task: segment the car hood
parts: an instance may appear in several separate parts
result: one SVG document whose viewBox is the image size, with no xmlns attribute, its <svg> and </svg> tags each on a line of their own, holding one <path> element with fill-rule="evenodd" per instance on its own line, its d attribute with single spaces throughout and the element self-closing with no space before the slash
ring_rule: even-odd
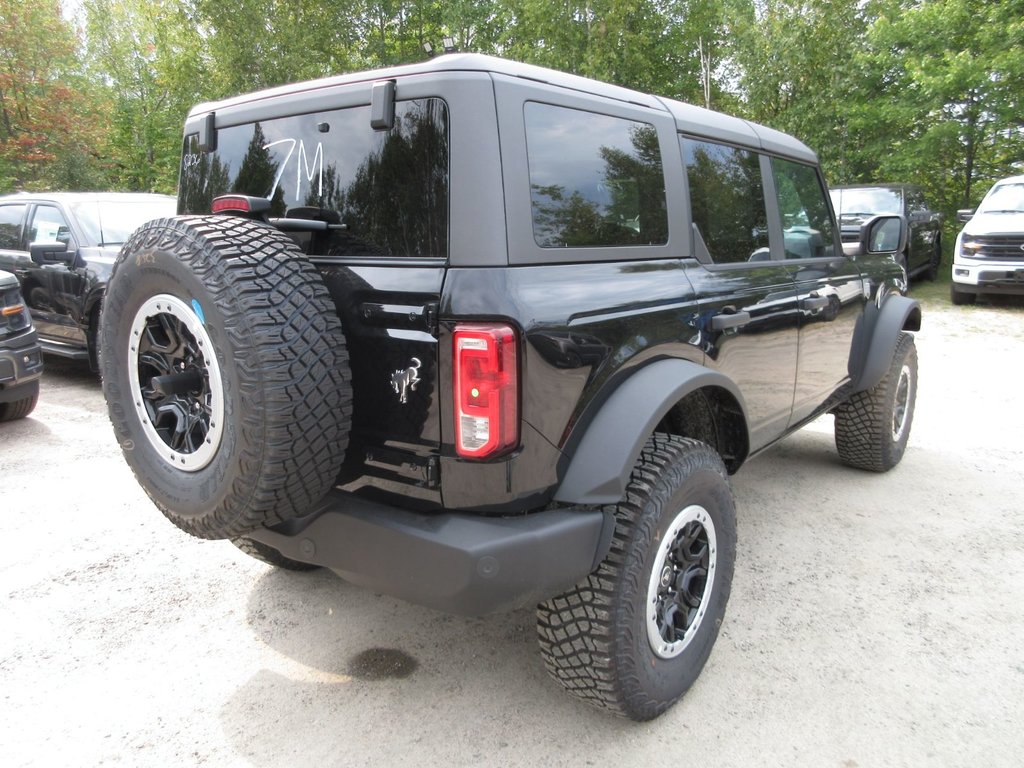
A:
<svg viewBox="0 0 1024 768">
<path fill-rule="evenodd" d="M 1024 234 L 1024 213 L 978 213 L 966 223 L 963 230 L 963 234 L 976 236 L 1010 234 Z"/>
</svg>

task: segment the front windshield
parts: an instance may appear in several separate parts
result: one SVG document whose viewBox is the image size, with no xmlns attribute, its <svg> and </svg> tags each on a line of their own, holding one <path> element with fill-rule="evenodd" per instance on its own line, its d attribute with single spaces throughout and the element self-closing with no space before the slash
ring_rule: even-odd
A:
<svg viewBox="0 0 1024 768">
<path fill-rule="evenodd" d="M 875 215 L 882 214 L 902 214 L 902 197 L 899 191 L 880 187 L 876 188 L 832 189 L 831 194 L 833 205 L 839 216 Z"/>
<path fill-rule="evenodd" d="M 1008 183 L 995 186 L 984 199 L 978 209 L 978 213 L 1024 213 L 1024 183 Z"/>
<path fill-rule="evenodd" d="M 135 229 L 150 220 L 174 215 L 176 206 L 174 198 L 155 197 L 151 200 L 91 200 L 72 203 L 70 207 L 85 236 L 85 245 L 119 245 L 124 243 Z"/>
</svg>

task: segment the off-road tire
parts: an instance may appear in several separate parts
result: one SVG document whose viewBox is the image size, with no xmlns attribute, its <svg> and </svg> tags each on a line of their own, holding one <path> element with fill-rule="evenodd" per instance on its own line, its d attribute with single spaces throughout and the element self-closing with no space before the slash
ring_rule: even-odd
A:
<svg viewBox="0 0 1024 768">
<path fill-rule="evenodd" d="M 951 303 L 958 306 L 963 305 L 970 305 L 976 302 L 977 295 L 972 292 L 967 292 L 958 290 L 955 283 L 951 283 L 950 288 L 950 293 Z"/>
<path fill-rule="evenodd" d="M 263 525 L 276 524 L 307 513 L 333 485 L 344 457 L 351 420 L 351 382 L 344 337 L 333 303 L 316 269 L 292 241 L 269 225 L 224 215 L 154 220 L 136 231 L 121 251 L 109 281 L 100 322 L 101 373 L 110 419 L 127 461 L 143 488 L 166 516 L 186 532 L 205 539 L 236 538 Z M 184 447 L 160 433 L 149 409 L 175 399 L 190 401 L 175 413 L 179 426 L 193 408 L 201 416 L 196 440 L 190 427 Z M 156 380 L 174 377 L 154 374 L 150 357 L 180 376 L 179 369 L 197 378 L 163 401 L 155 400 Z"/>
<path fill-rule="evenodd" d="M 248 538 L 236 538 L 231 541 L 237 548 L 246 554 L 264 563 L 283 569 L 293 571 L 309 571 L 318 570 L 321 566 L 294 560 L 283 555 L 277 550 L 267 545 Z"/>
<path fill-rule="evenodd" d="M 901 333 L 889 368 L 882 380 L 871 389 L 857 393 L 835 410 L 835 442 L 841 460 L 848 465 L 871 471 L 884 472 L 896 466 L 902 458 L 908 441 L 914 414 L 918 374 L 916 349 L 913 335 Z"/>
<path fill-rule="evenodd" d="M 27 417 L 33 411 L 37 404 L 38 400 L 38 393 L 16 401 L 5 403 L 0 403 L 0 422 L 11 421 Z"/>
<path fill-rule="evenodd" d="M 537 607 L 539 644 L 547 671 L 570 693 L 601 708 L 635 720 L 649 720 L 663 713 L 690 688 L 707 661 L 721 625 L 729 595 L 735 558 L 736 535 L 734 503 L 725 468 L 719 455 L 705 443 L 658 433 L 647 442 L 632 473 L 623 500 L 614 507 L 616 523 L 610 553 L 596 571 L 577 586 Z M 713 532 L 708 580 L 701 599 L 702 613 L 694 634 L 671 659 L 656 653 L 652 644 L 659 641 L 649 635 L 649 590 L 656 587 L 651 578 L 661 549 L 678 517 L 690 509 L 705 510 Z"/>
</svg>

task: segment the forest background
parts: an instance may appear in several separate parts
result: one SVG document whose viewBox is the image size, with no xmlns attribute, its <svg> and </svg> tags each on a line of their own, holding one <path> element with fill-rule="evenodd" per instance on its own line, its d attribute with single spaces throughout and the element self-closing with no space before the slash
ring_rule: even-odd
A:
<svg viewBox="0 0 1024 768">
<path fill-rule="evenodd" d="M 739 115 L 797 136 L 819 153 L 829 184 L 888 181 L 917 182 L 953 228 L 956 209 L 975 205 L 993 180 L 1024 171 L 1024 0 L 492 0 L 64 0 L 0 0 L 0 191 L 89 189 L 175 192 L 184 118 L 192 104 L 284 83 L 427 58 L 425 43 L 439 51 L 446 36 L 457 50 L 493 54 L 568 71 Z"/>
</svg>

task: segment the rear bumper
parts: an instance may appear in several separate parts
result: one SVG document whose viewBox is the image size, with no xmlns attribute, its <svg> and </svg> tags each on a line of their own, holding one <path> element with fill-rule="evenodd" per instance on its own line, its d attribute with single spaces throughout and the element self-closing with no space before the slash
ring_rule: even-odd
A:
<svg viewBox="0 0 1024 768">
<path fill-rule="evenodd" d="M 455 614 L 479 615 L 536 603 L 572 587 L 598 566 L 609 550 L 615 521 L 610 513 L 592 509 L 555 509 L 512 517 L 492 517 L 463 513 L 417 513 L 373 503 L 349 494 L 334 491 L 315 514 L 271 529 L 260 529 L 248 537 L 272 547 L 288 558 L 331 568 L 347 581 L 427 607 Z"/>
<path fill-rule="evenodd" d="M 14 402 L 37 393 L 43 368 L 43 361 L 35 330 L 10 338 L 0 340 L 0 403 Z"/>
</svg>

